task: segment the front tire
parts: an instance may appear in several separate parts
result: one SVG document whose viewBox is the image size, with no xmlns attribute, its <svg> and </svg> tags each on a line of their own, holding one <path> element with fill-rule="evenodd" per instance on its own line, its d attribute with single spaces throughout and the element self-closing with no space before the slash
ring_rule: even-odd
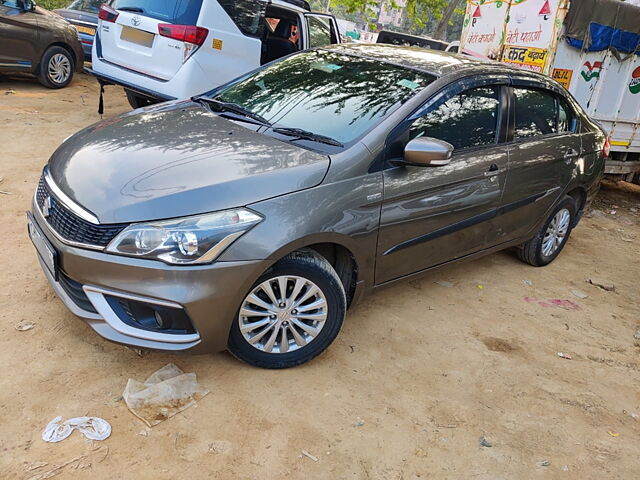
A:
<svg viewBox="0 0 640 480">
<path fill-rule="evenodd" d="M 342 325 L 346 311 L 346 295 L 341 281 L 336 272 L 325 258 L 308 249 L 293 253 L 277 262 L 258 279 L 244 299 L 233 322 L 227 347 L 234 356 L 254 366 L 274 369 L 289 368 L 309 361 L 324 351 L 335 339 Z"/>
<path fill-rule="evenodd" d="M 41 84 L 48 88 L 57 89 L 65 87 L 70 83 L 73 77 L 75 66 L 75 62 L 73 56 L 64 48 L 57 46 L 52 46 L 45 51 L 41 60 L 38 78 Z"/>
<path fill-rule="evenodd" d="M 521 260 L 533 266 L 539 267 L 547 265 L 553 261 L 560 253 L 568 240 L 574 224 L 576 213 L 576 204 L 574 199 L 567 194 L 558 205 L 554 208 L 542 227 L 537 233 L 535 237 L 518 247 L 517 254 Z"/>
</svg>

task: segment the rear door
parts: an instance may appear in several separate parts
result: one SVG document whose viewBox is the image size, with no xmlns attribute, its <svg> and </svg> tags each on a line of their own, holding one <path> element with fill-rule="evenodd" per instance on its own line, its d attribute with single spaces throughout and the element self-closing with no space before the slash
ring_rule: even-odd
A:
<svg viewBox="0 0 640 480">
<path fill-rule="evenodd" d="M 38 32 L 37 27 L 37 13 L 23 11 L 21 0 L 0 0 L 0 69 L 16 71 L 22 70 L 29 71 L 38 60 L 40 53 L 37 47 Z"/>
<path fill-rule="evenodd" d="M 544 89 L 538 84 L 525 81 L 514 81 L 511 98 L 511 114 L 512 122 L 510 135 L 512 140 L 509 144 L 509 173 L 504 195 L 504 213 L 501 217 L 500 227 L 506 240 L 512 240 L 528 234 L 533 227 L 544 218 L 548 210 L 563 192 L 579 167 L 582 147 L 576 116 L 571 107 L 563 97 L 552 91 Z"/>
<path fill-rule="evenodd" d="M 114 0 L 109 7 L 118 12 L 114 22 L 101 20 L 99 27 L 101 51 L 97 55 L 112 63 L 163 80 L 171 79 L 197 47 L 193 43 L 183 41 L 185 33 L 195 36 L 193 28 L 197 26 L 203 0 Z M 185 27 L 192 27 L 186 31 Z"/>
<path fill-rule="evenodd" d="M 338 27 L 335 19 L 332 15 L 312 13 L 314 14 L 305 14 L 306 25 L 305 29 L 306 33 L 305 37 L 306 41 L 305 48 L 312 48 L 324 46 L 331 44 L 335 44 L 340 43 L 340 39 Z"/>
<path fill-rule="evenodd" d="M 387 161 L 400 156 L 408 140 L 421 136 L 431 137 L 450 142 L 455 148 L 449 165 L 433 167 L 403 166 L 388 168 L 384 171 L 384 198 L 382 207 L 377 254 L 375 281 L 379 284 L 491 247 L 498 242 L 494 222 L 499 210 L 508 164 L 507 150 L 502 143 L 506 128 L 505 87 L 509 80 L 497 76 L 473 88 L 469 82 L 459 85 L 426 104 L 424 112 L 416 115 L 407 129 L 403 127 L 388 147 Z"/>
</svg>

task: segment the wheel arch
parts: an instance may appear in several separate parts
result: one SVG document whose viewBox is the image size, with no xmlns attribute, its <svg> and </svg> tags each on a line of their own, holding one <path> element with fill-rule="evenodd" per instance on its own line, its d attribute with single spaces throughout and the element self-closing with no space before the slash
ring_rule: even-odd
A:
<svg viewBox="0 0 640 480">
<path fill-rule="evenodd" d="M 356 287 L 361 282 L 363 274 L 362 269 L 364 260 L 356 254 L 357 246 L 351 237 L 333 234 L 318 234 L 299 239 L 280 248 L 270 256 L 274 263 L 295 251 L 306 250 L 311 250 L 326 259 L 336 271 L 342 282 L 347 298 L 347 307 L 351 304 L 356 295 Z"/>
</svg>

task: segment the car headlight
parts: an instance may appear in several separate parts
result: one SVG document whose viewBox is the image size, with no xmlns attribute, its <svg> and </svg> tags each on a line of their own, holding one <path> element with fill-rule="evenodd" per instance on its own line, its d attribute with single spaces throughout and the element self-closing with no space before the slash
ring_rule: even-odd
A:
<svg viewBox="0 0 640 480">
<path fill-rule="evenodd" d="M 211 262 L 234 241 L 264 218 L 247 209 L 234 209 L 207 214 L 162 221 L 133 224 L 127 227 L 110 242 L 105 251 L 112 253 L 159 260 L 171 264 L 201 264 Z"/>
</svg>

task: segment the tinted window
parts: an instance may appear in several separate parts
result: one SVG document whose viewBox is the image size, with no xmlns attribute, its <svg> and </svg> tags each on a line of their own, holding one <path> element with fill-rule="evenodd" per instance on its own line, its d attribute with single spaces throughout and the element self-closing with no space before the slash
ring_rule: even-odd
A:
<svg viewBox="0 0 640 480">
<path fill-rule="evenodd" d="M 259 36 L 262 34 L 264 23 L 263 19 L 267 4 L 267 2 L 251 0 L 218 0 L 219 3 L 243 34 L 251 36 Z"/>
<path fill-rule="evenodd" d="M 100 5 L 106 2 L 108 0 L 76 0 L 69 5 L 68 9 L 70 9 L 89 13 L 98 14 L 99 9 Z"/>
<path fill-rule="evenodd" d="M 299 54 L 263 68 L 215 92 L 222 100 L 237 103 L 281 126 L 300 128 L 336 139 L 343 143 L 347 143 L 357 138 L 380 121 L 383 117 L 413 96 L 434 80 L 432 75 L 373 60 L 323 51 L 311 51 Z"/>
<path fill-rule="evenodd" d="M 483 87 L 468 90 L 441 103 L 437 104 L 425 115 L 414 122 L 410 130 L 410 139 L 422 136 L 431 137 L 446 141 L 453 145 L 455 149 L 494 144 L 496 140 L 498 110 L 499 104 L 497 87 Z"/>
<path fill-rule="evenodd" d="M 18 8 L 22 8 L 22 2 L 17 0 L 0 0 L 0 5 L 3 5 L 7 7 Z"/>
<path fill-rule="evenodd" d="M 310 44 L 310 48 L 328 45 L 335 42 L 334 36 L 332 33 L 332 23 L 328 17 L 312 16 L 307 16 L 308 21 Z"/>
<path fill-rule="evenodd" d="M 528 138 L 557 132 L 556 121 L 556 103 L 555 96 L 549 92 L 540 90 L 520 88 L 514 88 L 515 100 L 515 139 Z"/>
<path fill-rule="evenodd" d="M 137 9 L 141 9 L 141 12 L 134 12 L 147 17 L 153 18 L 170 23 L 188 25 L 196 25 L 201 8 L 202 0 L 114 0 L 111 6 L 116 9 L 131 7 Z"/>
<path fill-rule="evenodd" d="M 577 125 L 577 118 L 573 110 L 565 100 L 561 98 L 558 103 L 558 132 L 575 132 Z"/>
</svg>

